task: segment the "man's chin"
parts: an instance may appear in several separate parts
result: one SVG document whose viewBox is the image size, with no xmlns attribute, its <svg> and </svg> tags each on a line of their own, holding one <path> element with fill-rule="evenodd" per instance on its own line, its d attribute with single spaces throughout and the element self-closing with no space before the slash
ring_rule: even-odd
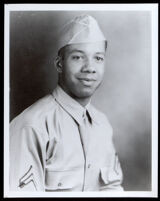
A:
<svg viewBox="0 0 160 201">
<path fill-rule="evenodd" d="M 94 93 L 96 89 L 86 88 L 85 89 L 79 90 L 77 94 L 77 97 L 80 98 L 90 98 Z"/>
</svg>

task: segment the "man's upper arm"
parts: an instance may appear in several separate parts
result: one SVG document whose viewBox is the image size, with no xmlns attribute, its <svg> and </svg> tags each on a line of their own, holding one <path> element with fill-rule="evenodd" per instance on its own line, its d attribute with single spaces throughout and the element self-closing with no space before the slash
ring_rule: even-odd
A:
<svg viewBox="0 0 160 201">
<path fill-rule="evenodd" d="M 22 128 L 14 128 L 13 125 L 10 129 L 10 190 L 15 191 L 34 191 L 39 190 L 43 191 L 44 189 L 44 179 L 45 147 L 45 142 L 42 137 L 41 138 L 42 134 L 38 129 L 31 127 L 33 126 L 26 126 Z"/>
</svg>

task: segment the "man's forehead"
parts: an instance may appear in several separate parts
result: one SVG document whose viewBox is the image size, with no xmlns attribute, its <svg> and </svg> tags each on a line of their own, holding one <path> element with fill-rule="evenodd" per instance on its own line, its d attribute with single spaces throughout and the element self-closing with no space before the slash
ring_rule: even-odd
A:
<svg viewBox="0 0 160 201">
<path fill-rule="evenodd" d="M 93 53 L 105 54 L 105 43 L 103 42 L 97 42 L 99 43 L 94 43 L 74 44 L 66 45 L 68 46 L 64 47 L 65 52 L 72 53 L 76 52 L 80 53 L 84 53 L 88 52 Z"/>
</svg>

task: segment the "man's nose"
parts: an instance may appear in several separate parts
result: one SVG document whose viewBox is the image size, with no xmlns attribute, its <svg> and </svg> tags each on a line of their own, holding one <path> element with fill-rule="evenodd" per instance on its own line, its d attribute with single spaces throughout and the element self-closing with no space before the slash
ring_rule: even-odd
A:
<svg viewBox="0 0 160 201">
<path fill-rule="evenodd" d="M 89 59 L 86 59 L 84 63 L 82 68 L 82 72 L 93 73 L 97 72 L 96 71 L 93 63 L 91 59 L 87 58 Z"/>
</svg>

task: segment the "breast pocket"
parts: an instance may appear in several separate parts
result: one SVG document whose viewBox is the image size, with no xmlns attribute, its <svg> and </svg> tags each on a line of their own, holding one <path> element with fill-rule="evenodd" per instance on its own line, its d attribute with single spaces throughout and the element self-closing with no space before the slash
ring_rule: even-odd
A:
<svg viewBox="0 0 160 201">
<path fill-rule="evenodd" d="M 80 170 L 76 170 L 58 171 L 51 171 L 47 170 L 46 172 L 45 181 L 45 187 L 46 191 L 66 191 L 77 190 L 75 189 L 80 188 L 82 182 L 81 181 L 83 177 L 82 176 L 82 172 Z"/>
<path fill-rule="evenodd" d="M 102 180 L 104 185 L 108 185 L 110 184 L 117 185 L 121 184 L 123 179 L 123 175 L 119 160 L 117 155 L 116 153 L 114 157 L 114 161 L 111 165 L 111 166 L 106 167 L 102 167 L 100 170 L 100 174 L 101 180 Z"/>
<path fill-rule="evenodd" d="M 117 172 L 113 169 L 111 169 L 107 167 L 103 167 L 102 169 L 101 167 L 100 174 L 101 178 L 104 184 L 117 183 L 121 183 L 122 179 L 122 173 L 121 171 Z"/>
</svg>

